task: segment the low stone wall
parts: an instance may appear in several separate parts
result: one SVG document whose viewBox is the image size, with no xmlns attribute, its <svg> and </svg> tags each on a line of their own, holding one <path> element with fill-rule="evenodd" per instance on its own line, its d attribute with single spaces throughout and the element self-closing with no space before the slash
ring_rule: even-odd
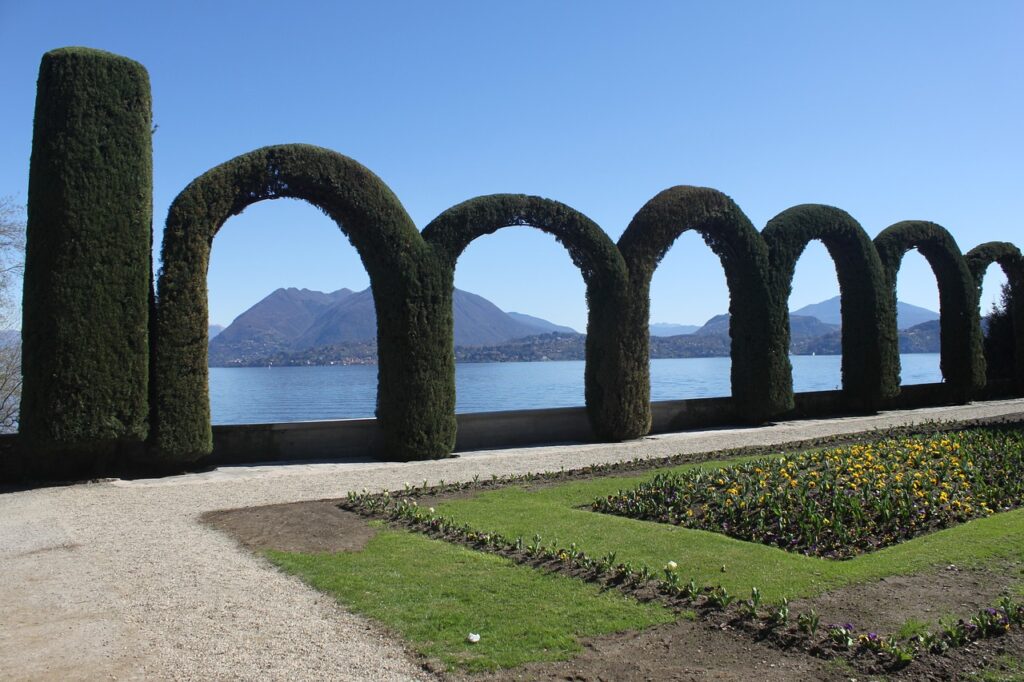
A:
<svg viewBox="0 0 1024 682">
<path fill-rule="evenodd" d="M 340 420 L 252 425 L 213 426 L 214 451 L 205 464 L 236 464 L 275 461 L 387 459 L 387 453 L 383 451 L 383 438 L 375 419 Z M 458 431 L 455 452 L 548 444 L 592 441 L 593 437 L 584 407 L 462 414 L 457 417 Z M 652 402 L 652 434 L 739 423 L 730 397 Z M 792 419 L 837 416 L 845 413 L 841 391 L 822 391 L 795 394 L 796 408 L 782 419 Z M 903 386 L 900 395 L 887 406 L 893 409 L 905 409 L 946 404 L 951 400 L 944 383 Z"/>
</svg>

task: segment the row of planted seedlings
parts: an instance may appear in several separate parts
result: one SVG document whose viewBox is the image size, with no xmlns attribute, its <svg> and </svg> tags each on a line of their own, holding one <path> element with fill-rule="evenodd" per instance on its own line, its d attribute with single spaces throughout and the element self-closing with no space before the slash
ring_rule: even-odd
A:
<svg viewBox="0 0 1024 682">
<path fill-rule="evenodd" d="M 791 615 L 787 599 L 776 605 L 762 605 L 760 590 L 754 586 L 748 599 L 739 599 L 722 585 L 698 585 L 695 579 L 684 580 L 676 562 L 669 561 L 658 574 L 645 564 L 634 566 L 627 562 L 617 562 L 615 553 L 592 558 L 575 544 L 560 546 L 557 540 L 547 544 L 539 534 L 528 540 L 479 530 L 419 505 L 414 497 L 476 487 L 489 487 L 524 481 L 522 476 L 429 487 L 425 481 L 422 488 L 407 485 L 402 492 L 351 493 L 341 507 L 368 516 L 382 518 L 428 535 L 475 549 L 496 553 L 523 564 L 565 573 L 616 588 L 642 599 L 656 598 L 674 609 L 692 608 L 708 619 L 716 614 L 728 616 L 726 621 L 763 639 L 786 647 L 801 646 L 811 654 L 823 657 L 846 656 L 857 659 L 868 653 L 885 669 L 902 668 L 923 652 L 939 653 L 975 640 L 1001 635 L 1013 626 L 1024 627 L 1024 606 L 1005 597 L 997 606 L 982 610 L 971 618 L 942 624 L 940 631 L 923 633 L 901 640 L 894 635 L 882 636 L 874 632 L 859 632 L 850 624 L 821 626 L 819 615 L 813 610 Z M 938 436 L 938 446 L 952 448 L 949 438 Z M 546 479 L 548 474 L 530 475 L 529 480 Z M 928 446 L 917 442 L 912 449 L 929 450 Z M 765 462 L 750 464 L 757 467 Z"/>
</svg>

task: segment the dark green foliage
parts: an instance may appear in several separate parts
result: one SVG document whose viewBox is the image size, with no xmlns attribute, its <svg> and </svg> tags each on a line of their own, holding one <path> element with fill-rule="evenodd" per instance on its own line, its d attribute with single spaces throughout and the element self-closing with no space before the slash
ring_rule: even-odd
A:
<svg viewBox="0 0 1024 682">
<path fill-rule="evenodd" d="M 649 293 L 652 276 L 662 258 L 680 234 L 689 229 L 696 230 L 722 262 L 730 294 L 731 375 L 733 400 L 739 417 L 754 423 L 792 408 L 793 402 L 786 345 L 779 330 L 778 312 L 772 305 L 768 282 L 768 250 L 763 240 L 747 218 L 730 198 L 713 189 L 681 186 L 662 191 L 640 209 L 617 243 L 630 272 L 630 292 L 625 307 L 615 312 L 615 324 L 621 325 L 621 346 L 629 364 L 623 367 L 629 395 L 634 401 L 631 413 L 650 416 L 649 345 Z"/>
<path fill-rule="evenodd" d="M 211 241 L 226 220 L 257 201 L 287 197 L 304 199 L 322 210 L 338 224 L 357 250 L 370 277 L 377 314 L 379 360 L 377 417 L 385 439 L 386 457 L 405 460 L 448 456 L 455 443 L 454 362 L 451 347 L 451 284 L 396 197 L 381 180 L 357 162 L 329 150 L 306 145 L 285 145 L 258 149 L 216 167 L 192 182 L 173 202 L 167 218 L 158 291 L 154 368 L 154 444 L 160 458 L 187 462 L 211 452 L 207 357 L 207 273 Z"/>
<path fill-rule="evenodd" d="M 530 225 L 552 235 L 566 248 L 573 262 L 580 270 L 587 287 L 588 325 L 586 344 L 585 394 L 589 418 L 596 435 L 603 440 L 620 440 L 642 436 L 649 431 L 649 423 L 630 398 L 624 368 L 630 360 L 627 350 L 620 341 L 617 311 L 628 306 L 627 291 L 628 278 L 624 262 L 616 246 L 596 224 L 581 213 L 563 204 L 547 199 L 522 195 L 493 195 L 475 198 L 446 210 L 423 230 L 424 239 L 436 249 L 438 261 L 443 262 L 449 289 L 453 287 L 456 262 L 463 251 L 474 239 L 511 225 Z"/>
<path fill-rule="evenodd" d="M 148 320 L 151 285 L 151 210 L 152 200 L 151 103 L 148 76 L 142 65 L 122 57 L 86 48 L 65 48 L 44 54 L 39 73 L 29 187 L 23 318 L 24 380 L 20 427 L 22 443 L 36 470 L 50 476 L 86 475 L 128 445 L 142 441 L 147 435 L 148 401 Z"/>
<path fill-rule="evenodd" d="M 1011 315 L 1011 295 L 1009 285 L 1004 285 L 1001 292 L 1001 300 L 995 304 L 986 318 L 987 324 L 983 341 L 983 345 L 986 362 L 986 374 L 988 382 L 998 382 L 1010 377 L 1015 377 L 1015 355 L 1014 322 Z"/>
<path fill-rule="evenodd" d="M 898 392 L 899 359 L 895 310 L 888 294 L 882 265 L 872 242 L 859 224 L 844 211 L 824 205 L 802 205 L 788 209 L 772 219 L 762 233 L 770 254 L 770 283 L 776 314 L 772 320 L 778 325 L 774 333 L 782 336 L 784 348 L 789 348 L 790 335 L 788 306 L 796 263 L 810 241 L 816 238 L 824 244 L 835 264 L 841 295 L 842 335 L 842 366 L 843 388 L 848 406 L 853 409 L 873 410 Z M 791 373 L 785 378 L 791 389 Z"/>
<path fill-rule="evenodd" d="M 970 250 L 965 256 L 975 282 L 977 298 L 980 302 L 985 271 L 993 263 L 999 263 L 1008 281 L 1002 292 L 1002 303 L 997 315 L 994 310 L 995 321 L 990 320 L 989 334 L 986 339 L 986 358 L 992 353 L 1001 358 L 999 348 L 1005 346 L 1010 355 L 1009 362 L 1003 365 L 1003 372 L 997 375 L 991 369 L 987 376 L 1014 377 L 1018 391 L 1024 391 L 1024 326 L 1024 257 L 1015 245 L 1005 242 L 987 242 Z"/>
<path fill-rule="evenodd" d="M 936 277 L 940 301 L 940 336 L 941 348 L 940 365 L 944 379 L 951 387 L 956 400 L 966 402 L 985 382 L 985 373 L 975 280 L 953 237 L 942 227 L 934 223 L 922 221 L 904 221 L 890 226 L 875 238 L 874 243 L 885 271 L 890 300 L 894 310 L 896 299 L 896 279 L 903 257 L 908 250 L 915 248 L 926 258 Z"/>
</svg>

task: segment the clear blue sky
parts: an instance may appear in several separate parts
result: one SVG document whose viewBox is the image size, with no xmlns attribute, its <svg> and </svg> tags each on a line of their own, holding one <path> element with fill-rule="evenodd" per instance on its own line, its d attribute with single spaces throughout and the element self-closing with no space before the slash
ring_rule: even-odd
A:
<svg viewBox="0 0 1024 682">
<path fill-rule="evenodd" d="M 255 2 L 85 2 L 0 0 L 0 194 L 25 199 L 38 60 L 48 49 L 75 44 L 101 48 L 133 58 L 148 67 L 153 87 L 156 244 L 171 200 L 189 181 L 216 164 L 266 144 L 305 142 L 332 148 L 365 164 L 392 187 L 420 228 L 449 206 L 482 193 L 523 192 L 555 198 L 588 214 L 616 240 L 635 212 L 658 191 L 680 183 L 715 187 L 734 198 L 758 228 L 786 207 L 807 202 L 831 204 L 849 211 L 872 236 L 899 219 L 928 219 L 949 228 L 964 251 L 983 241 L 1021 239 L 1024 168 L 1024 3 L 1018 2 L 514 2 L 310 2 L 287 5 Z M 354 250 L 329 220 L 299 201 L 261 203 L 229 221 L 214 243 L 209 282 L 211 321 L 225 323 L 278 286 L 362 289 L 369 282 Z M 553 237 L 519 227 L 474 242 L 459 263 L 456 286 L 488 297 L 504 309 L 526 312 L 584 329 L 583 281 Z M 652 321 L 698 323 L 727 308 L 727 294 L 720 266 L 696 235 L 689 233 L 677 242 L 654 277 Z M 793 308 L 837 294 L 834 269 L 820 245 L 812 245 L 798 266 Z M 900 299 L 936 309 L 935 282 L 919 254 L 911 253 L 900 274 Z M 992 268 L 985 284 L 990 295 L 1001 281 Z"/>
</svg>

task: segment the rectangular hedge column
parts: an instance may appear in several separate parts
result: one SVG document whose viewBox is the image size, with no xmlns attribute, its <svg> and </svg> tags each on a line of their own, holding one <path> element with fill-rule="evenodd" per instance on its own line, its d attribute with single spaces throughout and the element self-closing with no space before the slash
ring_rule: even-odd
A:
<svg viewBox="0 0 1024 682">
<path fill-rule="evenodd" d="M 39 74 L 30 172 L 23 314 L 23 390 L 20 421 L 21 447 L 26 468 L 34 475 L 49 478 L 92 474 L 113 456 L 146 439 L 148 427 L 148 332 L 152 274 L 152 160 L 151 99 L 148 73 L 140 64 L 113 54 L 85 48 L 63 48 L 43 55 Z"/>
</svg>

